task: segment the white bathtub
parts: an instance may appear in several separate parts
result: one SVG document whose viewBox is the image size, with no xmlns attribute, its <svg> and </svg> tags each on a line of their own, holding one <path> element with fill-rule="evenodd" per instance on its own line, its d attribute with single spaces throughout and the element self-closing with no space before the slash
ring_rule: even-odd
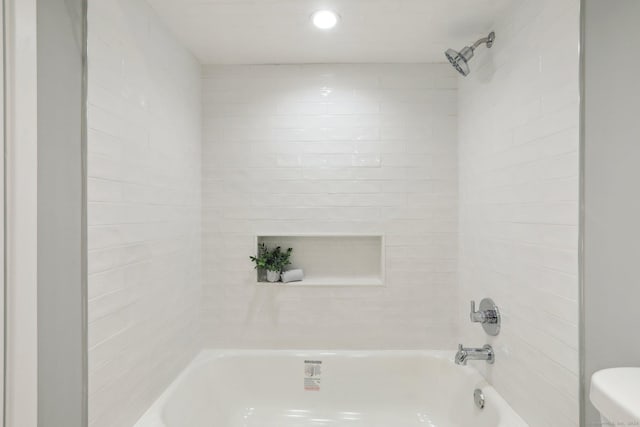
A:
<svg viewBox="0 0 640 427">
<path fill-rule="evenodd" d="M 414 426 L 471 427 L 521 427 L 528 426 L 472 367 L 456 366 L 452 361 L 453 353 L 426 351 L 224 351 L 205 350 L 197 357 L 150 408 L 134 427 L 316 427 L 324 426 L 349 427 L 410 427 Z M 473 394 L 476 388 L 482 389 L 486 399 L 485 409 L 479 409 L 474 403 Z"/>
</svg>

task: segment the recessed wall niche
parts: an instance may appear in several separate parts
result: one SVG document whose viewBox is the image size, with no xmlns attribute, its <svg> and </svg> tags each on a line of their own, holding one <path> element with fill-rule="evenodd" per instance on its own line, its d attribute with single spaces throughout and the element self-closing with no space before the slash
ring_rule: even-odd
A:
<svg viewBox="0 0 640 427">
<path fill-rule="evenodd" d="M 304 273 L 304 280 L 297 282 L 281 283 L 277 285 L 299 286 L 384 286 L 385 269 L 384 238 L 383 234 L 373 235 L 337 235 L 327 234 L 291 235 L 261 234 L 256 237 L 256 249 L 259 244 L 264 243 L 270 248 L 280 246 L 284 249 L 291 247 L 293 251 L 291 259 L 292 264 L 286 269 L 302 269 Z M 261 284 L 265 283 L 258 272 L 257 281 Z"/>
</svg>

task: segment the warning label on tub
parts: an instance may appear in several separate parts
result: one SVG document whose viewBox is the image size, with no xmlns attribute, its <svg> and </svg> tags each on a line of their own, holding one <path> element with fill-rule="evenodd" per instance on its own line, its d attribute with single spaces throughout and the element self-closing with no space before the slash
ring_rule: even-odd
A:
<svg viewBox="0 0 640 427">
<path fill-rule="evenodd" d="M 304 360 L 304 389 L 307 391 L 319 391 L 321 382 L 321 369 L 322 361 L 308 360 Z"/>
</svg>

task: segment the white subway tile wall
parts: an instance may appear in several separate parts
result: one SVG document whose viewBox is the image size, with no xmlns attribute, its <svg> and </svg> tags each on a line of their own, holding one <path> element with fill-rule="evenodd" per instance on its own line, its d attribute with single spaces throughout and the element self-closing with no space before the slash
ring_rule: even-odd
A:
<svg viewBox="0 0 640 427">
<path fill-rule="evenodd" d="M 565 427 L 578 425 L 578 289 L 579 139 L 578 76 L 579 6 L 577 0 L 554 0 L 532 1 L 517 0 L 507 15 L 501 17 L 495 26 L 496 42 L 490 51 L 480 50 L 471 65 L 472 75 L 460 81 L 459 95 L 460 171 L 460 328 L 464 344 L 475 346 L 491 343 L 497 351 L 495 366 L 478 365 L 498 390 L 532 427 L 544 426 Z M 469 324 L 467 300 L 493 297 L 503 313 L 503 329 L 497 338 L 486 337 L 479 325 Z"/>
<path fill-rule="evenodd" d="M 210 347 L 303 348 L 413 348 L 452 349 L 456 338 L 456 319 L 450 312 L 457 303 L 457 98 L 455 73 L 447 64 L 428 65 L 297 65 L 275 66 L 206 66 L 204 73 L 203 217 L 204 327 L 205 344 Z M 384 233 L 386 237 L 386 287 L 269 288 L 256 284 L 256 276 L 248 257 L 255 252 L 255 235 L 263 233 Z"/>
<path fill-rule="evenodd" d="M 131 426 L 193 356 L 199 347 L 197 331 L 201 289 L 201 70 L 197 61 L 166 31 L 144 0 L 89 2 L 89 121 L 88 125 L 89 363 L 89 425 L 93 427 Z"/>
<path fill-rule="evenodd" d="M 531 426 L 578 426 L 578 83 L 578 0 L 513 1 L 510 11 L 496 21 L 497 40 L 492 50 L 478 52 L 469 77 L 460 80 L 449 64 L 373 65 L 208 66 L 204 68 L 169 34 L 144 0 L 89 2 L 89 77 L 89 407 L 91 427 L 130 426 L 202 346 L 220 348 L 403 348 L 454 349 L 459 337 L 466 346 L 495 345 L 496 365 L 475 364 Z M 248 257 L 255 252 L 256 234 L 385 233 L 386 287 L 269 287 L 258 285 Z M 468 320 L 468 300 L 492 296 L 503 311 L 503 332 L 490 338 Z"/>
</svg>

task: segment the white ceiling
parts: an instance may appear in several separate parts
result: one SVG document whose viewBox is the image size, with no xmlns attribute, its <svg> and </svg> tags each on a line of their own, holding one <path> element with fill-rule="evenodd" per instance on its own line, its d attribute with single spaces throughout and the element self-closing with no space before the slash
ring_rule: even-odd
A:
<svg viewBox="0 0 640 427">
<path fill-rule="evenodd" d="M 457 49 L 486 33 L 497 16 L 507 7 L 510 0 L 147 0 L 182 43 L 192 51 L 202 63 L 221 64 L 269 64 L 292 63 L 444 62 L 443 51 L 450 46 Z M 311 13 L 321 9 L 332 9 L 342 17 L 337 27 L 330 31 L 316 29 L 310 22 Z"/>
</svg>

